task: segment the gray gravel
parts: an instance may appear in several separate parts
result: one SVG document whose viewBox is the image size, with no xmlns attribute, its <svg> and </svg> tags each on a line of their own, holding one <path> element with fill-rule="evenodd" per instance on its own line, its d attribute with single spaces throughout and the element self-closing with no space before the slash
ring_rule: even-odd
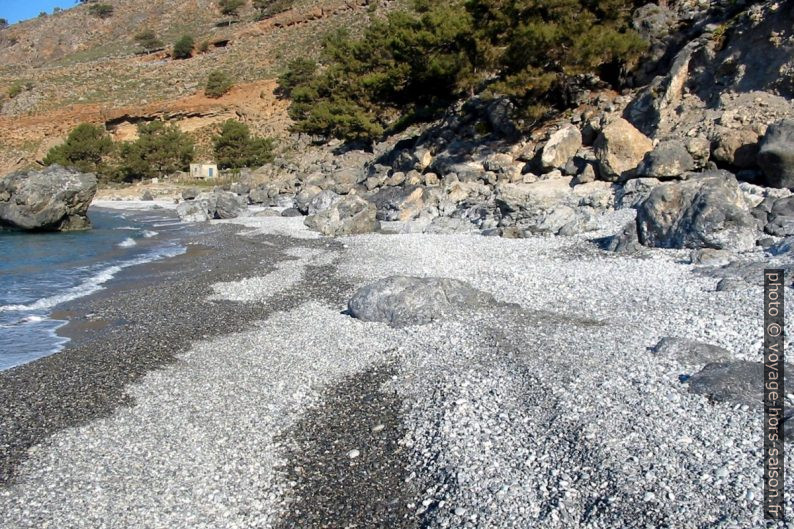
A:
<svg viewBox="0 0 794 529">
<path fill-rule="evenodd" d="M 608 528 L 761 527 L 760 413 L 748 406 L 717 403 L 691 393 L 678 377 L 700 368 L 648 350 L 667 335 L 721 346 L 738 360 L 760 360 L 762 301 L 758 289 L 715 291 L 719 278 L 698 272 L 685 252 L 650 250 L 643 259 L 606 254 L 582 236 L 512 240 L 466 235 L 367 235 L 332 241 L 313 239 L 295 218 L 244 219 L 254 255 L 267 262 L 273 254 L 282 259 L 232 278 L 214 278 L 194 304 L 261 311 L 262 320 L 195 343 L 173 362 L 126 385 L 129 406 L 43 438 L 18 469 L 16 483 L 0 490 L 0 517 L 7 527 L 152 527 L 477 527 Z M 461 312 L 458 318 L 402 328 L 355 320 L 342 312 L 351 293 L 368 282 L 395 275 L 456 278 L 490 294 L 503 304 Z M 589 238 L 612 234 L 627 222 L 621 211 Z M 794 494 L 791 477 L 786 477 L 787 494 Z"/>
</svg>

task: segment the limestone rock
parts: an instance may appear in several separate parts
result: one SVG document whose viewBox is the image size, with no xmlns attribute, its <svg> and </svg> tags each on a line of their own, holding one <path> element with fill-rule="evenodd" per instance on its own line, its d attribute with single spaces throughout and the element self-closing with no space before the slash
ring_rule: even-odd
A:
<svg viewBox="0 0 794 529">
<path fill-rule="evenodd" d="M 564 127 L 552 134 L 542 150 L 541 157 L 541 163 L 544 169 L 548 170 L 557 169 L 563 169 L 569 160 L 573 158 L 582 146 L 582 135 L 579 129 L 572 125 Z"/>
<path fill-rule="evenodd" d="M 379 227 L 379 223 L 376 217 L 377 211 L 375 205 L 356 195 L 350 194 L 334 202 L 327 208 L 307 217 L 304 222 L 306 226 L 329 236 L 338 236 L 362 234 L 376 231 Z"/>
<path fill-rule="evenodd" d="M 646 153 L 652 150 L 653 144 L 651 140 L 624 119 L 619 118 L 603 128 L 594 145 L 595 153 L 598 159 L 601 179 L 612 181 L 633 177 L 637 167 L 642 161 Z"/>
<path fill-rule="evenodd" d="M 86 213 L 97 190 L 97 179 L 93 173 L 81 173 L 58 166 L 50 166 L 42 171 L 14 172 L 0 179 L 0 224 L 24 230 L 65 231 L 87 229 L 92 227 Z"/>
</svg>

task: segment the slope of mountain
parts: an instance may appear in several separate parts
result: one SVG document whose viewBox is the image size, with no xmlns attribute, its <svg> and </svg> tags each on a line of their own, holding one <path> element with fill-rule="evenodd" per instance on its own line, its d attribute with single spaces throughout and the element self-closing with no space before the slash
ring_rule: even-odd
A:
<svg viewBox="0 0 794 529">
<path fill-rule="evenodd" d="M 256 21 L 256 13 L 248 3 L 235 20 L 221 15 L 216 2 L 209 0 L 150 0 L 107 0 L 114 8 L 113 16 L 103 19 L 91 15 L 85 5 L 0 29 L 0 94 L 8 94 L 14 86 L 23 88 L 14 98 L 4 97 L 0 111 L 0 173 L 39 161 L 49 147 L 61 139 L 73 125 L 83 121 L 112 124 L 123 115 L 133 121 L 165 116 L 182 122 L 188 114 L 193 120 L 187 129 L 195 131 L 196 118 L 211 126 L 232 113 L 272 134 L 285 130 L 286 114 L 281 112 L 278 126 L 250 119 L 261 108 L 284 109 L 272 94 L 272 86 L 261 81 L 275 78 L 285 63 L 294 58 L 317 55 L 323 35 L 339 27 L 354 31 L 372 16 L 391 8 L 389 3 L 367 6 L 364 0 L 298 0 L 292 8 L 266 20 Z M 216 101 L 201 96 L 208 73 L 214 70 L 223 70 L 245 87 Z M 170 58 L 170 45 L 182 34 L 192 34 L 197 44 L 193 57 L 184 61 Z M 151 29 L 166 45 L 163 50 L 144 54 L 133 37 L 144 29 Z M 197 51 L 206 42 L 207 52 Z"/>
</svg>

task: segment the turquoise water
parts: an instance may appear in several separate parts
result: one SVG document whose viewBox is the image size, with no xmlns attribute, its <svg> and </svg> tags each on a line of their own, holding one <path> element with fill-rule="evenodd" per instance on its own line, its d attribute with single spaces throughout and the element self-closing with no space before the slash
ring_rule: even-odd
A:
<svg viewBox="0 0 794 529">
<path fill-rule="evenodd" d="M 62 303 L 79 299 L 103 289 L 112 278 L 125 268 L 177 255 L 186 251 L 181 241 L 184 225 L 179 223 L 173 213 L 166 210 L 136 212 L 92 208 L 88 213 L 94 229 L 82 232 L 44 233 L 0 232 L 0 370 L 11 368 L 53 353 L 61 349 L 67 340 L 57 335 L 56 330 L 66 322 L 51 319 L 52 311 Z"/>
</svg>

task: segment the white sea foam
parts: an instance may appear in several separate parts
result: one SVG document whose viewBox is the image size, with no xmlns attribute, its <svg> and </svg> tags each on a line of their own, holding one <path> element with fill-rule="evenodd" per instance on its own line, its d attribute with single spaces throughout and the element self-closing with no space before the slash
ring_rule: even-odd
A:
<svg viewBox="0 0 794 529">
<path fill-rule="evenodd" d="M 134 246 L 137 244 L 134 239 L 130 238 L 126 238 L 124 241 L 120 242 L 117 246 L 125 248 Z"/>
<path fill-rule="evenodd" d="M 143 232 L 143 237 L 146 238 L 150 238 L 155 236 L 158 235 L 158 231 L 146 230 Z"/>
<path fill-rule="evenodd" d="M 92 294 L 104 288 L 104 284 L 110 280 L 120 271 L 129 267 L 182 254 L 187 250 L 183 247 L 169 247 L 102 269 L 92 276 L 87 278 L 79 284 L 55 294 L 28 304 L 16 304 L 0 306 L 0 312 L 22 312 L 49 309 L 63 303 Z"/>
</svg>

